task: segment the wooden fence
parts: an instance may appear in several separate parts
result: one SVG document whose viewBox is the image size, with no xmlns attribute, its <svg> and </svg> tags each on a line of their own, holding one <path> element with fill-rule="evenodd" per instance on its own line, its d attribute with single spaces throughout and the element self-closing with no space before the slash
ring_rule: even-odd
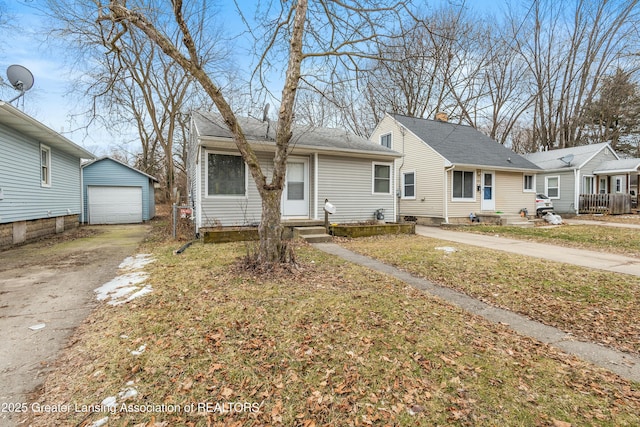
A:
<svg viewBox="0 0 640 427">
<path fill-rule="evenodd" d="M 626 214 L 631 213 L 632 204 L 631 202 L 631 194 L 624 194 L 617 193 L 613 194 L 583 194 L 579 195 L 579 213 L 584 214 L 592 214 L 596 213 L 601 214 Z"/>
</svg>

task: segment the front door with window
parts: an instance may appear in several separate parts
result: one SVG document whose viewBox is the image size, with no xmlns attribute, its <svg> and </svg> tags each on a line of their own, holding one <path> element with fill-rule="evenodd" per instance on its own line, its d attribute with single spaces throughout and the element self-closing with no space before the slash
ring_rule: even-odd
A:
<svg viewBox="0 0 640 427">
<path fill-rule="evenodd" d="M 495 211 L 495 176 L 493 172 L 482 171 L 481 206 L 481 211 Z"/>
<path fill-rule="evenodd" d="M 282 212 L 283 217 L 309 218 L 309 164 L 308 159 L 299 158 L 289 158 L 287 164 L 287 168 L 285 180 L 285 185 L 283 189 Z"/>
</svg>

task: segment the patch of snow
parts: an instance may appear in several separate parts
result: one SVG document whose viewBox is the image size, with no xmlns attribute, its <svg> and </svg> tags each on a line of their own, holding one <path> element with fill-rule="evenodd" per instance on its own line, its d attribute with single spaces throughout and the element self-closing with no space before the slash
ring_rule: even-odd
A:
<svg viewBox="0 0 640 427">
<path fill-rule="evenodd" d="M 155 261 L 151 256 L 151 254 L 137 254 L 136 256 L 130 257 L 125 258 L 119 266 L 119 269 L 128 270 L 138 270 L 142 269 L 146 265 Z"/>
<path fill-rule="evenodd" d="M 131 354 L 135 356 L 138 356 L 142 354 L 146 349 L 146 345 L 141 345 L 137 350 L 131 351 Z"/>
<path fill-rule="evenodd" d="M 29 327 L 30 330 L 35 331 L 45 328 L 46 324 L 44 323 L 38 323 L 40 324 L 33 325 Z"/>
<path fill-rule="evenodd" d="M 145 285 L 144 287 L 140 289 L 136 287 L 136 288 L 133 289 L 138 291 L 130 295 L 124 300 L 113 300 L 108 303 L 111 305 L 119 305 L 128 302 L 132 301 L 132 300 L 152 292 L 153 288 L 149 285 Z"/>
<path fill-rule="evenodd" d="M 140 254 L 125 258 L 118 268 L 127 272 L 118 276 L 96 289 L 97 299 L 101 301 L 109 300 L 107 304 L 116 305 L 126 303 L 134 299 L 152 292 L 152 287 L 143 283 L 148 277 L 148 273 L 142 271 L 143 267 L 156 260 L 149 254 Z"/>
<path fill-rule="evenodd" d="M 103 407 L 108 408 L 116 407 L 117 401 L 115 396 L 110 396 L 102 400 L 101 404 Z"/>
<path fill-rule="evenodd" d="M 446 247 L 435 247 L 436 250 L 441 250 L 446 252 L 449 253 L 457 252 L 458 251 L 456 248 L 448 246 L 444 246 Z"/>
<path fill-rule="evenodd" d="M 101 427 L 107 424 L 109 417 L 105 417 L 103 418 L 102 418 L 89 425 L 88 427 Z"/>
<path fill-rule="evenodd" d="M 138 395 L 138 391 L 135 388 L 131 387 L 127 387 L 118 394 L 118 397 L 122 400 L 126 400 L 130 398 L 134 397 Z"/>
</svg>

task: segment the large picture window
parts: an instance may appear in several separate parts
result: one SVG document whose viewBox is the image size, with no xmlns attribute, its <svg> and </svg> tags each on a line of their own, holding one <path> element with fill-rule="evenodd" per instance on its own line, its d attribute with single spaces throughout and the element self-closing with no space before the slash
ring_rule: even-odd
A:
<svg viewBox="0 0 640 427">
<path fill-rule="evenodd" d="M 241 156 L 211 153 L 208 153 L 207 170 L 207 183 L 208 195 L 213 196 L 246 196 L 246 170 L 245 163 Z"/>
<path fill-rule="evenodd" d="M 465 199 L 469 200 L 474 198 L 474 172 L 468 171 L 453 171 L 453 199 Z"/>
<path fill-rule="evenodd" d="M 385 164 L 373 163 L 373 193 L 386 194 L 391 194 L 391 164 Z"/>
</svg>

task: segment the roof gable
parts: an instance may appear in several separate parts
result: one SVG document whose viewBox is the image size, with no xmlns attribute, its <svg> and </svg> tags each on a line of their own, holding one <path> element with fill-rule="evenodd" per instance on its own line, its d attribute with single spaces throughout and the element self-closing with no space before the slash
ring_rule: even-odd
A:
<svg viewBox="0 0 640 427">
<path fill-rule="evenodd" d="M 613 150 L 607 141 L 602 143 L 592 144 L 567 148 L 526 154 L 526 158 L 544 170 L 569 169 L 580 169 L 588 162 L 604 150 L 610 150 L 613 155 L 618 158 L 617 154 Z M 568 162 L 565 158 L 569 155 L 573 155 L 572 161 Z"/>
<path fill-rule="evenodd" d="M 400 153 L 382 146 L 370 142 L 366 139 L 341 129 L 315 127 L 298 125 L 294 125 L 291 145 L 296 147 L 312 149 L 322 151 L 330 151 L 364 153 L 393 157 L 401 157 Z M 237 119 L 249 143 L 258 143 L 263 146 L 275 147 L 275 135 L 278 122 L 262 121 L 253 118 L 239 117 Z M 220 115 L 207 112 L 198 111 L 193 113 L 193 126 L 196 136 L 203 138 L 220 138 L 232 140 L 233 136 L 224 123 Z"/>
<path fill-rule="evenodd" d="M 630 158 L 628 159 L 624 159 L 612 160 L 606 161 L 600 164 L 596 170 L 594 170 L 594 173 L 599 174 L 627 173 L 637 172 L 640 171 L 640 158 Z"/>
<path fill-rule="evenodd" d="M 454 124 L 447 122 L 410 117 L 396 114 L 390 114 L 398 123 L 410 131 L 445 159 L 452 165 L 468 165 L 504 169 L 515 169 L 538 170 L 537 166 L 518 154 L 470 126 Z"/>
<path fill-rule="evenodd" d="M 104 161 L 109 161 L 131 170 L 132 171 L 144 176 L 158 183 L 158 179 L 137 169 L 130 166 L 122 162 L 108 156 L 104 156 L 99 158 L 83 164 L 82 169 L 86 168 Z"/>
</svg>

